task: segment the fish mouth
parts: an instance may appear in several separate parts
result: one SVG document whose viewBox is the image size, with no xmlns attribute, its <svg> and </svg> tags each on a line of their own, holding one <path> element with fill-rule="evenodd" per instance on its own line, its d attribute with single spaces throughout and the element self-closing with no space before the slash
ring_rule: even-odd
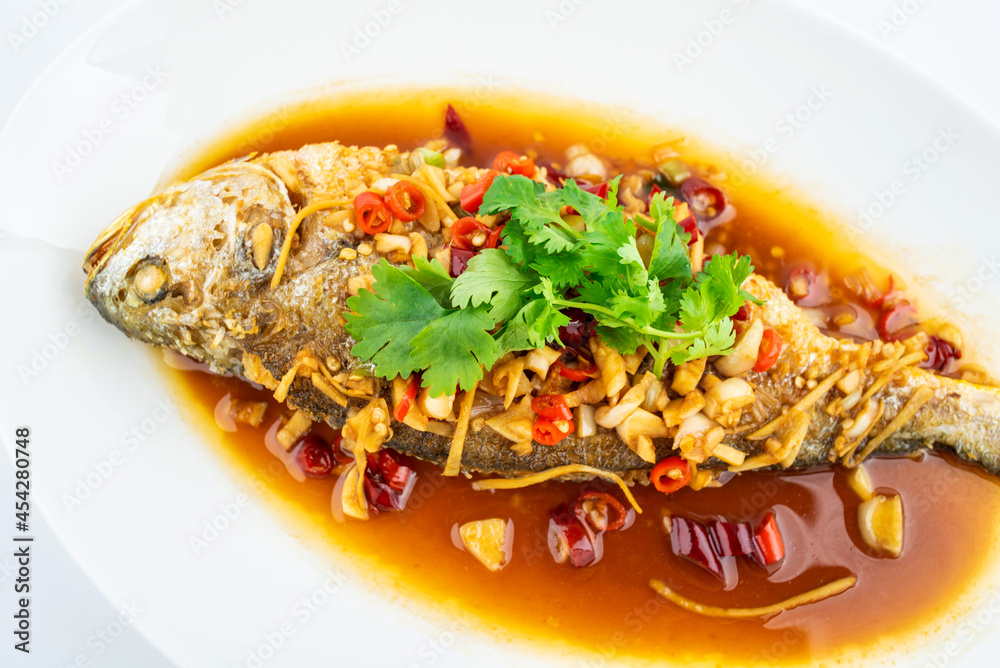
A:
<svg viewBox="0 0 1000 668">
<path fill-rule="evenodd" d="M 137 213 L 143 209 L 152 199 L 143 202 L 125 211 L 100 234 L 86 253 L 82 267 L 87 276 L 86 283 L 88 287 L 90 283 L 118 247 L 125 234 L 134 224 L 137 218 Z"/>
</svg>

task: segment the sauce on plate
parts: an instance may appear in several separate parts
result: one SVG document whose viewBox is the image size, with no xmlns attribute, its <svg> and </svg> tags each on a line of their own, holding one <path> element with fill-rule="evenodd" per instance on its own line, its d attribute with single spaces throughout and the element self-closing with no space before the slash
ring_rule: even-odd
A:
<svg viewBox="0 0 1000 668">
<path fill-rule="evenodd" d="M 899 643 L 920 629 L 942 625 L 958 600 L 996 559 L 994 520 L 1000 507 L 1000 486 L 992 477 L 946 453 L 931 452 L 918 458 L 874 458 L 865 463 L 876 489 L 900 494 L 905 516 L 905 545 L 898 559 L 880 558 L 864 545 L 856 521 L 860 499 L 848 486 L 844 469 L 829 465 L 801 472 L 752 472 L 735 477 L 719 488 L 663 495 L 649 486 L 633 490 L 645 512 L 626 530 L 606 534 L 603 560 L 583 570 L 555 563 L 546 544 L 549 512 L 587 489 L 616 491 L 603 483 L 547 483 L 517 490 L 476 493 L 465 478 L 444 478 L 437 467 L 400 456 L 420 477 L 404 511 L 382 514 L 366 522 L 336 522 L 330 510 L 335 478 L 294 480 L 264 446 L 267 432 L 286 410 L 266 393 L 238 380 L 191 370 L 171 372 L 199 415 L 210 421 L 224 395 L 270 403 L 261 427 L 238 426 L 235 432 L 214 431 L 206 437 L 246 472 L 260 472 L 265 491 L 286 500 L 320 534 L 434 601 L 451 601 L 514 636 L 568 644 L 587 650 L 595 662 L 625 657 L 681 660 L 720 657 L 731 665 L 766 665 L 806 661 L 841 653 L 847 647 L 873 648 L 888 637 Z M 612 111 L 603 116 L 522 101 L 513 110 L 501 101 L 470 103 L 456 105 L 472 136 L 474 153 L 462 162 L 486 165 L 505 148 L 560 163 L 566 147 L 581 141 L 625 171 L 643 167 L 642 158 L 667 138 L 690 164 L 720 185 L 737 211 L 736 219 L 710 232 L 705 244 L 750 254 L 759 273 L 784 286 L 794 267 L 809 266 L 856 315 L 851 323 L 829 316 L 828 331 L 845 336 L 876 337 L 872 309 L 852 298 L 845 281 L 865 267 L 876 284 L 886 286 L 889 276 L 824 224 L 822 215 L 753 180 L 739 187 L 727 184 L 723 161 L 706 159 L 700 148 L 677 135 L 617 119 Z M 175 176 L 183 179 L 225 160 L 254 151 L 271 151 L 336 139 L 346 144 L 417 146 L 439 135 L 447 93 L 349 97 L 285 111 L 235 132 L 189 159 Z M 748 560 L 738 560 L 739 580 L 727 590 L 703 569 L 673 553 L 663 519 L 674 514 L 697 520 L 755 521 L 770 509 L 776 513 L 788 552 L 782 567 L 770 575 Z M 843 594 L 763 620 L 714 619 L 687 612 L 658 597 L 649 587 L 650 578 L 660 579 L 677 592 L 709 605 L 744 608 L 770 604 L 852 573 L 858 585 Z M 515 527 L 512 559 L 500 573 L 491 573 L 451 542 L 454 524 L 491 517 L 511 518 Z M 312 431 L 332 441 L 335 432 L 322 424 Z"/>
</svg>

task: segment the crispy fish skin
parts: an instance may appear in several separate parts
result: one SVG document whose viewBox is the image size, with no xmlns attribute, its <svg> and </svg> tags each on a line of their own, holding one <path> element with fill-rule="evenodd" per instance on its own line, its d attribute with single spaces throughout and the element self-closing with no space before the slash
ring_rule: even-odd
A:
<svg viewBox="0 0 1000 668">
<path fill-rule="evenodd" d="M 329 209 L 312 213 L 303 220 L 281 281 L 274 291 L 269 287 L 285 237 L 297 210 L 321 200 L 346 200 L 409 163 L 409 156 L 393 148 L 356 148 L 328 142 L 218 166 L 184 183 L 170 186 L 125 213 L 102 233 L 85 259 L 87 297 L 106 319 L 132 338 L 170 348 L 209 364 L 215 371 L 241 376 L 272 387 L 292 369 L 298 369 L 287 395 L 288 404 L 338 428 L 347 417 L 347 408 L 319 389 L 304 358 L 346 373 L 371 368 L 349 355 L 354 341 L 343 329 L 350 278 L 367 275 L 378 254 L 341 259 L 341 251 L 371 241 L 366 235 L 328 223 Z M 973 385 L 909 367 L 900 370 L 872 399 L 881 400 L 885 411 L 872 434 L 893 419 L 920 387 L 933 393 L 907 424 L 878 446 L 881 452 L 906 452 L 943 445 L 996 474 L 1000 471 L 1000 393 L 995 388 Z M 760 454 L 765 442 L 747 436 L 797 403 L 810 389 L 794 382 L 796 376 L 823 380 L 860 351 L 859 344 L 825 337 L 773 284 L 755 274 L 744 287 L 768 302 L 756 312 L 786 343 L 779 363 L 765 374 L 749 373 L 747 380 L 777 400 L 764 415 L 753 418 L 748 411 L 724 442 L 750 455 Z M 569 464 L 584 464 L 636 478 L 651 466 L 623 444 L 613 430 L 602 429 L 591 438 L 568 437 L 555 446 L 536 446 L 527 456 L 513 453 L 507 440 L 486 427 L 468 434 L 462 458 L 462 470 L 514 476 Z M 843 419 L 827 414 L 828 405 L 843 394 L 832 388 L 811 408 L 809 429 L 792 464 L 797 467 L 828 463 Z M 395 424 L 391 448 L 440 464 L 446 460 L 452 440 Z M 272 244 L 265 255 L 254 244 L 256 227 L 268 225 Z M 668 439 L 655 441 L 657 459 L 676 453 Z M 438 235 L 423 231 L 429 247 L 441 241 Z M 726 464 L 710 458 L 704 466 L 721 470 Z M 361 406 L 366 400 L 349 396 L 346 405 Z"/>
</svg>

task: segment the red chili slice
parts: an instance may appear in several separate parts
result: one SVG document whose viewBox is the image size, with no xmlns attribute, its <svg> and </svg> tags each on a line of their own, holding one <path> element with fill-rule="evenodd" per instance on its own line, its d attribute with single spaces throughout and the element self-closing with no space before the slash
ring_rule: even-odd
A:
<svg viewBox="0 0 1000 668">
<path fill-rule="evenodd" d="M 501 246 L 503 232 L 506 224 L 501 224 L 492 230 L 486 242 L 485 247 L 491 249 L 495 249 Z"/>
<path fill-rule="evenodd" d="M 569 561 L 575 568 L 582 568 L 597 563 L 603 555 L 603 541 L 600 535 L 593 534 L 586 525 L 572 509 L 564 505 L 555 509 L 550 515 L 547 537 L 549 550 L 557 564 L 561 564 Z"/>
<path fill-rule="evenodd" d="M 463 217 L 453 223 L 451 229 L 451 233 L 452 237 L 451 244 L 454 249 L 456 247 L 464 250 L 471 251 L 478 249 L 473 240 L 477 234 L 482 235 L 482 241 L 477 247 L 483 247 L 488 240 L 492 230 L 482 223 L 471 217 Z"/>
<path fill-rule="evenodd" d="M 627 511 L 621 502 L 609 493 L 596 491 L 582 493 L 574 503 L 584 514 L 585 520 L 593 531 L 597 532 L 618 530 L 624 526 L 627 518 Z"/>
<path fill-rule="evenodd" d="M 380 450 L 376 462 L 377 469 L 385 481 L 390 487 L 398 492 L 402 492 L 405 489 L 413 470 L 401 464 L 393 454 L 386 450 Z"/>
<path fill-rule="evenodd" d="M 394 416 L 397 421 L 402 422 L 405 418 L 413 404 L 420 386 L 420 377 L 415 375 L 410 382 L 405 393 L 401 398 L 399 403 L 394 410 Z"/>
<path fill-rule="evenodd" d="M 575 181 L 580 189 L 591 194 L 597 195 L 599 197 L 603 200 L 607 198 L 609 187 L 609 182 L 605 181 L 598 184 L 588 185 L 582 185 L 579 181 Z M 580 213 L 573 207 L 567 207 L 567 214 L 574 215 Z"/>
<path fill-rule="evenodd" d="M 542 418 L 553 421 L 567 421 L 572 419 L 572 412 L 566 403 L 564 395 L 558 394 L 547 394 L 533 397 L 531 401 L 531 406 L 533 411 Z"/>
<path fill-rule="evenodd" d="M 770 369 L 776 362 L 780 354 L 783 347 L 783 341 L 773 328 L 766 328 L 763 333 L 761 343 L 759 348 L 757 361 L 752 370 L 756 372 L 764 372 Z"/>
<path fill-rule="evenodd" d="M 607 199 L 609 188 L 609 181 L 605 181 L 600 183 L 592 185 L 580 185 L 581 190 L 596 195 L 602 199 Z"/>
<path fill-rule="evenodd" d="M 466 250 L 452 246 L 450 249 L 450 255 L 449 272 L 451 277 L 456 278 L 466 271 L 469 262 L 476 254 L 474 251 Z"/>
<path fill-rule="evenodd" d="M 664 191 L 654 183 L 650 186 L 650 191 L 646 199 L 647 211 L 649 208 L 652 200 L 655 195 Z"/>
<path fill-rule="evenodd" d="M 499 153 L 495 158 L 492 164 L 492 168 L 500 173 L 516 175 L 521 175 L 530 178 L 534 175 L 536 168 L 534 161 L 530 157 L 508 150 Z"/>
<path fill-rule="evenodd" d="M 690 466 L 687 461 L 678 456 L 672 456 L 664 459 L 654 466 L 650 475 L 650 479 L 655 488 L 662 493 L 670 494 L 688 485 L 691 478 Z"/>
<path fill-rule="evenodd" d="M 576 428 L 575 424 L 573 420 L 551 420 L 543 418 L 538 418 L 533 425 L 532 433 L 533 439 L 537 442 L 543 445 L 555 445 L 574 432 Z"/>
<path fill-rule="evenodd" d="M 790 274 L 786 286 L 786 292 L 791 299 L 796 302 L 807 300 L 815 292 L 817 281 L 817 277 L 814 271 L 808 267 L 796 267 Z"/>
<path fill-rule="evenodd" d="M 372 191 L 366 191 L 359 194 L 354 200 L 355 217 L 358 225 L 366 234 L 373 235 L 388 230 L 392 221 L 392 217 L 388 210 L 382 197 Z"/>
<path fill-rule="evenodd" d="M 496 176 L 496 172 L 489 171 L 481 176 L 473 183 L 464 187 L 460 193 L 460 204 L 462 209 L 470 213 L 477 213 L 483 201 L 484 196 L 491 186 Z"/>
<path fill-rule="evenodd" d="M 769 566 L 782 560 L 785 555 L 785 550 L 782 536 L 774 513 L 769 511 L 754 530 L 754 541 L 757 549 L 753 554 L 754 558 L 764 565 Z"/>
<path fill-rule="evenodd" d="M 386 190 L 384 198 L 385 204 L 392 214 L 401 221 L 408 222 L 415 220 L 424 214 L 426 206 L 426 202 L 423 194 L 417 187 L 407 181 L 397 181 Z"/>
<path fill-rule="evenodd" d="M 707 529 L 701 523 L 674 515 L 671 519 L 671 530 L 670 534 L 671 546 L 674 554 L 685 558 L 703 567 L 720 580 L 724 580 L 725 576 L 719 556 L 714 551 Z"/>
<path fill-rule="evenodd" d="M 560 359 L 555 362 L 553 366 L 561 376 L 570 380 L 580 382 L 596 377 L 600 372 L 599 366 L 587 360 L 581 360 L 576 368 L 572 368 L 565 365 L 565 363 Z"/>
<path fill-rule="evenodd" d="M 722 213 L 726 206 L 726 200 L 721 190 L 704 180 L 696 177 L 692 177 L 685 180 L 680 187 L 681 196 L 689 205 L 693 214 L 700 220 L 707 221 L 712 219 Z"/>
<path fill-rule="evenodd" d="M 445 131 L 445 137 L 457 145 L 464 151 L 469 151 L 471 148 L 471 139 L 468 131 L 463 121 L 451 104 L 447 104 L 444 121 Z"/>
<path fill-rule="evenodd" d="M 896 289 L 894 276 L 890 275 L 887 290 L 874 298 L 867 300 L 867 304 L 873 308 L 878 309 L 882 309 L 886 307 L 890 308 L 895 305 L 897 301 L 903 297 L 904 293 Z"/>
<path fill-rule="evenodd" d="M 416 481 L 416 474 L 412 469 L 401 464 L 394 454 L 386 450 L 382 450 L 377 453 L 367 453 L 363 486 L 370 510 L 374 516 L 383 510 L 401 510 L 405 507 Z"/>
<path fill-rule="evenodd" d="M 931 335 L 925 350 L 927 355 L 927 359 L 919 365 L 923 368 L 930 369 L 939 372 L 946 372 L 954 361 L 962 358 L 961 351 L 948 342 L 936 336 Z"/>
<path fill-rule="evenodd" d="M 752 530 L 748 524 L 740 522 L 728 522 L 715 520 L 709 526 L 720 556 L 741 556 L 754 554 L 755 544 Z"/>
<path fill-rule="evenodd" d="M 295 460 L 307 476 L 317 478 L 325 478 L 331 474 L 334 466 L 334 455 L 329 445 L 319 436 L 309 433 L 300 440 L 295 455 Z"/>
<path fill-rule="evenodd" d="M 914 334 L 917 321 L 917 313 L 915 307 L 905 300 L 901 300 L 891 309 L 882 313 L 877 324 L 877 330 L 881 338 L 887 341 L 899 341 L 908 338 Z"/>
</svg>

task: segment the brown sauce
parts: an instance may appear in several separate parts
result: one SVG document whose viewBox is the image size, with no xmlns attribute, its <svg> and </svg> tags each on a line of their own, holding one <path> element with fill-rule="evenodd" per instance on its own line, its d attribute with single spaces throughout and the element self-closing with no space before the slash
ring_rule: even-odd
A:
<svg viewBox="0 0 1000 668">
<path fill-rule="evenodd" d="M 996 559 L 994 519 L 1000 507 L 1000 487 L 994 479 L 950 455 L 935 453 L 916 458 L 878 458 L 867 463 L 875 487 L 900 493 L 905 511 L 905 548 L 898 559 L 877 558 L 862 544 L 856 520 L 859 502 L 840 467 L 822 467 L 798 473 L 750 473 L 734 478 L 721 488 L 665 496 L 648 487 L 634 490 L 645 512 L 624 532 L 607 534 L 601 563 L 583 570 L 555 564 L 546 547 L 548 511 L 578 495 L 582 484 L 549 483 L 515 491 L 474 492 L 466 479 L 444 479 L 435 467 L 406 459 L 421 476 L 406 510 L 362 522 L 337 523 L 329 512 L 335 479 L 296 482 L 263 446 L 266 431 L 285 410 L 264 393 L 234 379 L 191 371 L 174 373 L 198 416 L 210 424 L 216 404 L 225 394 L 271 401 L 262 427 L 241 427 L 234 433 L 212 430 L 205 437 L 263 488 L 307 520 L 306 531 L 364 558 L 365 563 L 394 574 L 405 587 L 441 610 L 454 603 L 510 635 L 583 648 L 593 660 L 629 657 L 713 660 L 737 666 L 805 662 L 841 654 L 848 647 L 900 647 L 917 632 L 943 624 L 957 602 Z M 187 163 L 177 177 L 186 177 L 234 156 L 336 139 L 348 144 L 396 144 L 407 149 L 440 134 L 446 94 L 394 94 L 392 100 L 355 98 L 288 111 L 232 134 Z M 819 213 L 752 182 L 736 191 L 717 179 L 738 212 L 737 218 L 708 238 L 752 256 L 759 271 L 781 285 L 789 266 L 806 261 L 827 274 L 832 287 L 843 288 L 843 278 L 865 265 L 881 283 L 887 276 L 827 227 Z M 609 138 L 607 117 L 582 114 L 520 101 L 513 114 L 503 100 L 459 109 L 475 142 L 474 163 L 487 164 L 500 149 L 529 150 L 558 161 L 567 145 L 583 141 L 625 167 L 668 135 L 618 122 Z M 778 515 L 788 552 L 784 565 L 769 577 L 753 565 L 741 564 L 739 584 L 727 592 L 700 568 L 674 555 L 661 521 L 667 513 L 700 519 L 754 520 L 772 508 Z M 657 577 L 684 595 L 711 605 L 748 607 L 772 603 L 849 574 L 857 576 L 858 586 L 835 598 L 784 613 L 768 622 L 714 620 L 684 611 L 657 597 L 647 583 Z M 513 559 L 502 572 L 493 575 L 452 544 L 450 530 L 453 524 L 491 517 L 510 517 L 515 525 Z M 718 169 L 693 142 L 680 141 L 677 150 L 703 171 Z M 320 435 L 333 436 L 328 427 L 319 426 Z"/>
</svg>

